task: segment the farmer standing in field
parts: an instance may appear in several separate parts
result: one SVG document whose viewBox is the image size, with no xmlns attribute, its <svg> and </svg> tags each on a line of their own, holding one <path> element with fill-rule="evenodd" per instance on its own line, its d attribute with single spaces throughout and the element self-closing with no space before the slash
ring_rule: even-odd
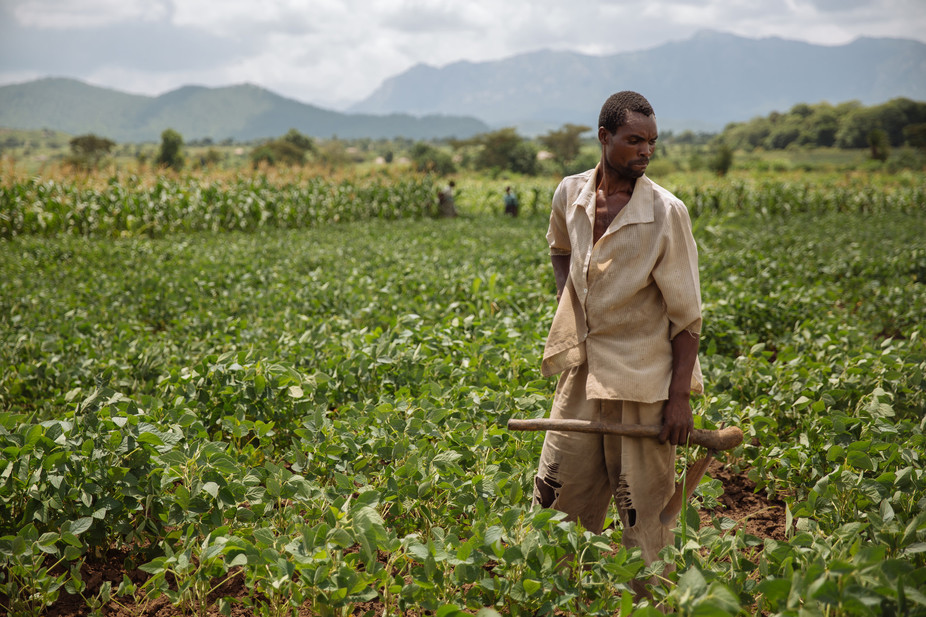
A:
<svg viewBox="0 0 926 617">
<path fill-rule="evenodd" d="M 455 218 L 457 214 L 454 201 L 454 193 L 455 183 L 452 179 L 446 187 L 438 191 L 438 215 L 445 218 Z"/>
<path fill-rule="evenodd" d="M 652 107 L 642 95 L 624 90 L 609 97 L 600 111 L 598 134 L 602 155 L 596 168 L 563 179 L 555 191 L 547 236 L 556 283 L 558 305 L 544 350 L 542 373 L 546 376 L 560 374 L 550 417 L 663 427 L 658 439 L 634 438 L 587 433 L 548 431 L 542 448 L 533 496 L 533 504 L 561 510 L 590 530 L 601 533 L 611 498 L 615 499 L 623 529 L 623 545 L 640 548 L 647 565 L 657 559 L 659 551 L 672 541 L 674 524 L 662 525 L 658 516 L 675 490 L 675 445 L 684 444 L 693 426 L 690 393 L 703 390 L 698 354 L 701 323 L 698 257 L 687 208 L 680 200 L 644 175 L 657 141 L 657 125 Z"/>
</svg>

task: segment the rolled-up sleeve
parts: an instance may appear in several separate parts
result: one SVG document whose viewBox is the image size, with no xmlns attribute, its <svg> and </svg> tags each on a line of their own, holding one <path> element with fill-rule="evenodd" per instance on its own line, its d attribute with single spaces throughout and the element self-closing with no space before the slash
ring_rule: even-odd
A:
<svg viewBox="0 0 926 617">
<path fill-rule="evenodd" d="M 567 255 L 571 254 L 571 243 L 567 228 L 566 222 L 567 190 L 563 181 L 558 186 L 554 193 L 548 231 L 546 236 L 550 249 L 550 255 Z"/>
</svg>

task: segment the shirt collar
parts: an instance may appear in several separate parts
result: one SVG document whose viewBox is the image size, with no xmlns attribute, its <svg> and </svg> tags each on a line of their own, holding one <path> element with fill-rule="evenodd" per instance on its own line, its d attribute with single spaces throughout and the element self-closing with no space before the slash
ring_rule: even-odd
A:
<svg viewBox="0 0 926 617">
<path fill-rule="evenodd" d="M 645 175 L 637 179 L 631 199 L 614 219 L 606 233 L 615 231 L 626 225 L 633 224 L 654 222 L 654 183 Z M 581 207 L 585 209 L 589 220 L 593 225 L 596 202 L 596 180 L 600 166 L 600 162 L 591 173 L 589 178 L 573 204 L 574 207 Z"/>
</svg>

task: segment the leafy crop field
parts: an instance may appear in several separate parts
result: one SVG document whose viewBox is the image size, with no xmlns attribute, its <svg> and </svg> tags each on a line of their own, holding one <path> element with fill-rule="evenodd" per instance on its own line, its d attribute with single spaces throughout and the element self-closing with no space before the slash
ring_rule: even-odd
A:
<svg viewBox="0 0 926 617">
<path fill-rule="evenodd" d="M 530 493 L 542 434 L 508 432 L 508 418 L 544 416 L 555 384 L 539 376 L 539 358 L 554 308 L 554 285 L 544 241 L 545 208 L 532 215 L 531 201 L 548 202 L 554 181 L 523 188 L 521 219 L 502 218 L 496 186 L 461 186 L 460 219 L 445 221 L 425 217 L 436 186 L 427 178 L 404 181 L 299 182 L 159 180 L 150 186 L 120 182 L 96 188 L 38 181 L 8 182 L 0 196 L 0 603 L 12 615 L 629 615 L 662 615 L 647 600 L 634 604 L 628 581 L 658 575 L 653 597 L 680 615 L 926 615 L 926 222 L 926 184 L 920 179 L 890 186 L 834 181 L 668 185 L 690 204 L 701 256 L 705 325 L 701 356 L 708 392 L 695 403 L 698 426 L 739 425 L 746 443 L 721 458 L 701 484 L 663 558 L 677 568 L 669 575 L 621 547 L 619 525 L 594 536 L 550 511 L 530 509 Z M 754 522 L 772 513 L 775 533 L 757 531 Z M 704 453 L 681 450 L 680 468 Z"/>
</svg>

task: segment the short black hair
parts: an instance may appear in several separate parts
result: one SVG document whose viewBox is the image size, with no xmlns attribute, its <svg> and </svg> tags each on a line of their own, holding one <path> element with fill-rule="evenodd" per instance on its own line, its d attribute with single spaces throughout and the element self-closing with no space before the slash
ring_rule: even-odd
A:
<svg viewBox="0 0 926 617">
<path fill-rule="evenodd" d="M 629 111 L 641 113 L 647 116 L 654 116 L 654 111 L 647 99 L 640 94 L 632 91 L 622 91 L 611 95 L 602 106 L 599 117 L 599 127 L 604 127 L 609 133 L 613 133 L 626 122 Z"/>
</svg>

